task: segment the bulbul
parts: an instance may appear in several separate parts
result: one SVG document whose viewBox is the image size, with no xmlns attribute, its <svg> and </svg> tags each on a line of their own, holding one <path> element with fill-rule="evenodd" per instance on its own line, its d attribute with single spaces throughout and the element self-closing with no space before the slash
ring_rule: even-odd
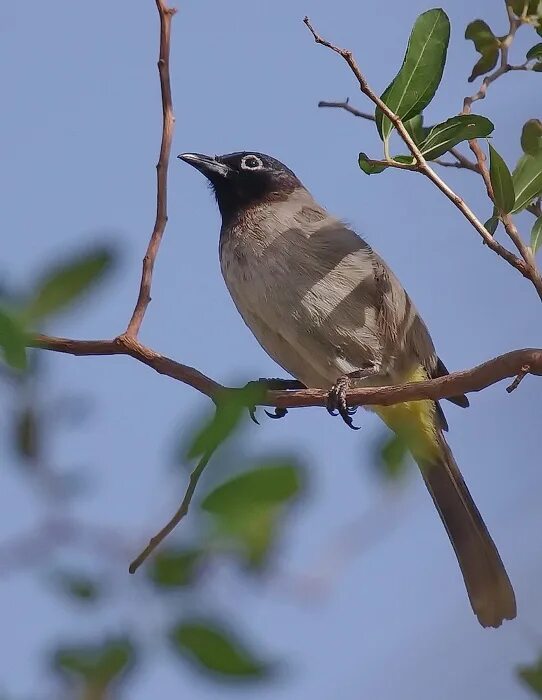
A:
<svg viewBox="0 0 542 700">
<path fill-rule="evenodd" d="M 212 186 L 222 218 L 219 247 L 221 269 L 226 285 L 240 314 L 266 353 L 305 387 L 329 390 L 329 408 L 337 408 L 347 423 L 353 425 L 345 399 L 348 386 L 384 386 L 424 380 L 449 373 L 437 354 L 427 328 L 397 277 L 370 245 L 316 202 L 294 173 L 278 160 L 258 152 L 241 152 L 213 157 L 189 152 L 178 156 L 201 172 Z M 407 444 L 417 464 L 454 548 L 474 613 L 483 627 L 499 627 L 504 619 L 512 619 L 517 615 L 514 591 L 496 547 L 469 492 L 442 432 L 448 429 L 440 404 L 424 399 L 386 407 L 370 407 Z M 460 406 L 469 406 L 465 395 L 449 399 Z"/>
</svg>

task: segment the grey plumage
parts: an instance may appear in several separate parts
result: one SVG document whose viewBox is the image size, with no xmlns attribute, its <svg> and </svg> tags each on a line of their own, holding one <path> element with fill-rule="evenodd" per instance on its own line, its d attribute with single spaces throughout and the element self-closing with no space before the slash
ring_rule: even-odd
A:
<svg viewBox="0 0 542 700">
<path fill-rule="evenodd" d="M 313 198 L 291 170 L 264 154 L 239 153 L 213 158 L 192 153 L 179 156 L 203 172 L 213 185 L 222 216 L 220 239 L 220 262 L 225 283 L 241 316 L 265 351 L 282 367 L 308 387 L 331 389 L 340 378 L 362 370 L 366 377 L 351 381 L 365 385 L 389 385 L 448 373 L 438 356 L 425 324 L 397 278 L 379 255 L 344 223 L 328 214 Z M 516 615 L 515 596 L 499 554 L 470 495 L 441 431 L 447 428 L 441 407 L 427 400 L 422 421 L 428 440 L 411 437 L 420 427 L 420 402 L 405 404 L 399 421 L 397 410 L 373 408 L 391 428 L 406 439 L 445 526 L 457 556 L 473 608 L 483 626 L 497 626 Z M 469 405 L 465 396 L 450 399 L 461 406 Z"/>
</svg>

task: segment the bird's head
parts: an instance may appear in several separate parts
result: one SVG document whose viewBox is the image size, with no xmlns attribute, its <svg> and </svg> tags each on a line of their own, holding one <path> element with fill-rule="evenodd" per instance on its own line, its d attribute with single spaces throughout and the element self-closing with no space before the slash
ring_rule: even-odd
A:
<svg viewBox="0 0 542 700">
<path fill-rule="evenodd" d="M 182 153 L 178 157 L 199 170 L 208 180 L 215 194 L 223 220 L 227 221 L 256 205 L 285 200 L 293 191 L 304 186 L 292 171 L 279 161 L 265 154 L 246 151 L 217 156 L 210 156 L 194 153 Z"/>
</svg>

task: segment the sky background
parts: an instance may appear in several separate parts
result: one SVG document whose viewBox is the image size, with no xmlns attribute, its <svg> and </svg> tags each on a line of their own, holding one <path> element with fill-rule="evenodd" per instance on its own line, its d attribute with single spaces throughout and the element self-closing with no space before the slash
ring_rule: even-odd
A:
<svg viewBox="0 0 542 700">
<path fill-rule="evenodd" d="M 4 652 L 0 657 L 0 685 L 18 698 L 56 697 L 45 651 L 52 643 L 137 629 L 152 652 L 129 680 L 123 695 L 132 700 L 185 695 L 197 699 L 257 697 L 267 700 L 379 697 L 428 699 L 529 698 L 514 676 L 515 664 L 532 662 L 542 648 L 542 601 L 540 384 L 531 376 L 510 396 L 502 383 L 472 397 L 469 411 L 446 405 L 451 447 L 507 566 L 517 594 L 519 617 L 496 631 L 480 629 L 471 611 L 452 548 L 415 470 L 397 491 L 389 494 L 375 474 L 372 448 L 380 432 L 377 417 L 359 411 L 357 434 L 319 409 L 292 411 L 285 420 L 245 428 L 246 447 L 257 455 L 277 449 L 301 454 L 310 474 L 310 492 L 290 518 L 273 576 L 254 582 L 231 567 L 220 568 L 206 584 L 205 604 L 230 620 L 264 657 L 285 661 L 276 680 L 256 686 L 217 685 L 180 663 L 156 640 L 166 612 L 126 570 L 129 559 L 175 508 L 183 483 L 171 466 L 175 436 L 187 431 L 209 403 L 201 395 L 126 358 L 78 358 L 49 354 L 41 399 L 49 406 L 60 396 L 87 397 L 93 409 L 82 426 L 55 431 L 48 455 L 53 463 L 87 476 L 93 488 L 73 504 L 74 516 L 129 536 L 130 548 L 107 565 L 118 595 L 113 604 L 88 616 L 53 593 L 46 560 L 37 570 L 1 571 L 0 607 Z M 301 20 L 308 13 L 321 34 L 353 50 L 372 87 L 381 92 L 398 70 L 413 20 L 430 6 L 421 1 L 372 3 L 349 0 L 259 3 L 247 1 L 180 3 L 172 34 L 171 77 L 177 123 L 172 153 L 259 150 L 283 160 L 330 211 L 349 221 L 388 261 L 417 304 L 450 371 L 468 367 L 511 349 L 542 345 L 539 300 L 530 284 L 481 244 L 478 235 L 431 183 L 414 174 L 395 171 L 368 178 L 357 167 L 358 151 L 381 156 L 374 126 L 340 111 L 316 109 L 319 99 L 344 100 L 371 110 L 340 58 L 314 44 Z M 22 290 L 46 263 L 98 241 L 114 240 L 123 254 L 117 274 L 84 304 L 51 324 L 51 333 L 80 338 L 112 337 L 124 328 L 136 298 L 141 259 L 154 223 L 155 171 L 161 124 L 157 59 L 158 23 L 153 0 L 80 3 L 30 0 L 0 6 L 0 75 L 3 102 L 0 177 L 2 219 L 1 272 L 4 282 Z M 219 214 L 201 175 L 174 159 L 170 168 L 169 223 L 156 267 L 153 297 L 142 331 L 143 342 L 228 384 L 279 372 L 238 317 L 220 275 L 217 253 Z M 459 112 L 476 54 L 462 36 L 468 22 L 480 15 L 501 35 L 507 31 L 502 3 L 457 1 L 441 3 L 452 21 L 452 38 L 442 87 L 425 114 L 429 124 Z M 497 81 L 476 109 L 495 121 L 494 145 L 512 166 L 520 154 L 519 134 L 524 121 L 540 115 L 540 75 L 515 72 Z M 40 501 L 17 470 L 5 434 L 2 439 L 2 542 L 39 528 L 45 513 Z M 442 172 L 484 221 L 491 213 L 481 182 L 470 172 L 447 170 Z M 294 582 L 332 568 L 322 595 L 311 596 Z M 520 32 L 511 60 L 520 63 L 537 36 L 527 27 Z M 1 426 L 8 426 L 10 394 L 3 392 Z M 65 561 L 84 563 L 84 555 L 74 548 Z M 518 219 L 526 232 L 533 218 Z M 220 470 L 220 454 L 208 468 Z"/>
</svg>

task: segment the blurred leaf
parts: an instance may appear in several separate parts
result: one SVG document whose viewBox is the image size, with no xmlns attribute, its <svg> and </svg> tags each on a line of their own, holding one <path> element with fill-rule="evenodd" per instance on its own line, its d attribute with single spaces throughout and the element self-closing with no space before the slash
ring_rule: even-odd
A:
<svg viewBox="0 0 542 700">
<path fill-rule="evenodd" d="M 69 677 L 74 677 L 92 684 L 106 685 L 115 678 L 127 670 L 134 659 L 135 651 L 131 641 L 125 638 L 115 640 L 111 640 L 95 645 L 87 645 L 61 648 L 56 651 L 53 658 L 53 666 L 56 671 Z"/>
<path fill-rule="evenodd" d="M 532 47 L 527 51 L 526 56 L 527 60 L 538 59 L 542 58 L 542 42 L 538 43 Z"/>
<path fill-rule="evenodd" d="M 380 471 L 389 479 L 395 480 L 404 475 L 410 456 L 406 441 L 393 433 L 385 439 L 378 447 L 377 462 L 380 467 Z"/>
<path fill-rule="evenodd" d="M 13 369 L 23 371 L 27 368 L 27 355 L 26 350 L 27 336 L 23 324 L 16 314 L 4 308 L 0 308 L 0 347 L 2 351 L 5 362 Z"/>
<path fill-rule="evenodd" d="M 533 691 L 535 695 L 542 697 L 542 656 L 533 665 L 525 665 L 517 667 L 517 675 L 523 683 Z"/>
<path fill-rule="evenodd" d="M 393 157 L 393 161 L 404 164 L 412 165 L 416 162 L 415 161 L 414 157 L 411 155 L 398 155 Z"/>
<path fill-rule="evenodd" d="M 425 139 L 427 130 L 423 126 L 423 114 L 418 114 L 413 117 L 405 121 L 404 125 L 407 131 L 417 145 L 418 145 Z"/>
<path fill-rule="evenodd" d="M 468 24 L 465 33 L 465 39 L 473 41 L 476 51 L 482 55 L 475 65 L 467 82 L 473 82 L 477 77 L 486 73 L 494 68 L 497 62 L 499 54 L 500 42 L 485 21 L 478 19 Z"/>
<path fill-rule="evenodd" d="M 219 535 L 240 545 L 247 565 L 253 569 L 259 569 L 265 564 L 271 548 L 277 536 L 277 531 L 285 506 L 299 494 L 302 484 L 300 469 L 289 462 L 266 462 L 259 468 L 237 475 L 213 490 L 203 501 L 201 509 L 213 514 Z"/>
<path fill-rule="evenodd" d="M 111 266 L 114 260 L 113 252 L 109 249 L 101 248 L 81 255 L 81 253 L 50 270 L 38 285 L 24 312 L 26 318 L 31 321 L 37 321 L 63 310 L 79 298 L 100 280 Z"/>
<path fill-rule="evenodd" d="M 178 653 L 200 669 L 215 674 L 241 680 L 246 679 L 254 680 L 269 676 L 270 666 L 257 658 L 253 652 L 230 631 L 211 621 L 188 620 L 178 623 L 171 631 L 170 637 L 175 649 Z"/>
<path fill-rule="evenodd" d="M 542 61 L 539 61 L 532 66 L 531 70 L 535 72 L 542 72 Z"/>
<path fill-rule="evenodd" d="M 490 178 L 493 190 L 495 204 L 501 213 L 508 214 L 514 207 L 515 197 L 513 180 L 509 170 L 505 162 L 491 144 L 489 144 L 490 164 L 489 170 L 490 174 Z"/>
<path fill-rule="evenodd" d="M 499 221 L 499 217 L 494 215 L 493 214 L 484 224 L 484 226 L 488 232 L 493 236 L 498 226 Z"/>
<path fill-rule="evenodd" d="M 542 244 L 542 217 L 539 217 L 534 224 L 531 232 L 531 236 L 530 245 L 534 253 L 536 253 Z"/>
<path fill-rule="evenodd" d="M 360 168 L 364 173 L 369 175 L 374 174 L 378 174 L 384 171 L 388 166 L 381 164 L 375 162 L 368 158 L 367 154 L 360 152 L 358 158 L 358 163 Z"/>
<path fill-rule="evenodd" d="M 521 17 L 524 11 L 525 7 L 527 7 L 527 15 L 536 15 L 539 3 L 539 0 L 508 0 L 506 4 L 513 10 L 517 17 Z"/>
<path fill-rule="evenodd" d="M 152 560 L 151 565 L 146 569 L 148 577 L 157 586 L 163 588 L 176 588 L 188 586 L 193 583 L 197 575 L 202 556 L 202 551 L 195 549 L 168 549 L 158 552 Z"/>
<path fill-rule="evenodd" d="M 93 602 L 98 599 L 100 593 L 98 584 L 86 576 L 69 572 L 59 572 L 56 576 L 56 578 L 61 590 L 73 598 L 85 602 Z"/>
<path fill-rule="evenodd" d="M 262 401 L 265 394 L 265 388 L 256 382 L 239 389 L 225 390 L 216 400 L 217 404 L 215 412 L 210 420 L 205 423 L 191 438 L 187 452 L 187 457 L 191 459 L 197 457 L 215 449 L 233 433 L 240 423 L 248 414 L 247 407 L 256 405 Z"/>
<path fill-rule="evenodd" d="M 476 115 L 459 115 L 449 119 L 432 127 L 426 138 L 420 145 L 420 149 L 427 160 L 432 160 L 439 157 L 460 143 L 464 141 L 487 136 L 493 131 L 494 126 L 490 120 L 482 116 Z"/>
<path fill-rule="evenodd" d="M 39 438 L 38 419 L 36 411 L 32 406 L 29 405 L 22 408 L 16 416 L 15 423 L 15 446 L 20 457 L 29 460 L 33 460 L 37 458 L 39 451 Z"/>
<path fill-rule="evenodd" d="M 512 213 L 518 212 L 523 209 L 542 193 L 542 149 L 535 155 L 525 155 L 520 158 L 516 167 L 513 173 L 513 180 L 515 192 L 515 202 Z"/>
<path fill-rule="evenodd" d="M 422 14 L 417 18 L 411 33 L 403 63 L 397 75 L 381 96 L 387 106 L 404 121 L 408 120 L 421 113 L 431 101 L 440 83 L 445 63 L 450 31 L 450 24 L 446 13 L 440 9 L 432 9 Z M 393 128 L 392 124 L 383 114 L 378 107 L 375 113 L 377 128 L 383 141 L 387 141 Z"/>
<path fill-rule="evenodd" d="M 202 509 L 213 514 L 226 514 L 235 513 L 248 506 L 255 507 L 264 504 L 280 504 L 292 498 L 298 494 L 301 488 L 301 477 L 298 468 L 289 461 L 263 463 L 261 467 L 237 475 L 219 486 L 206 496 L 201 505 Z"/>
<path fill-rule="evenodd" d="M 538 151 L 542 149 L 542 122 L 538 119 L 529 119 L 524 125 L 522 129 L 521 140 L 521 146 L 524 152 L 529 155 L 536 155 Z"/>
</svg>

